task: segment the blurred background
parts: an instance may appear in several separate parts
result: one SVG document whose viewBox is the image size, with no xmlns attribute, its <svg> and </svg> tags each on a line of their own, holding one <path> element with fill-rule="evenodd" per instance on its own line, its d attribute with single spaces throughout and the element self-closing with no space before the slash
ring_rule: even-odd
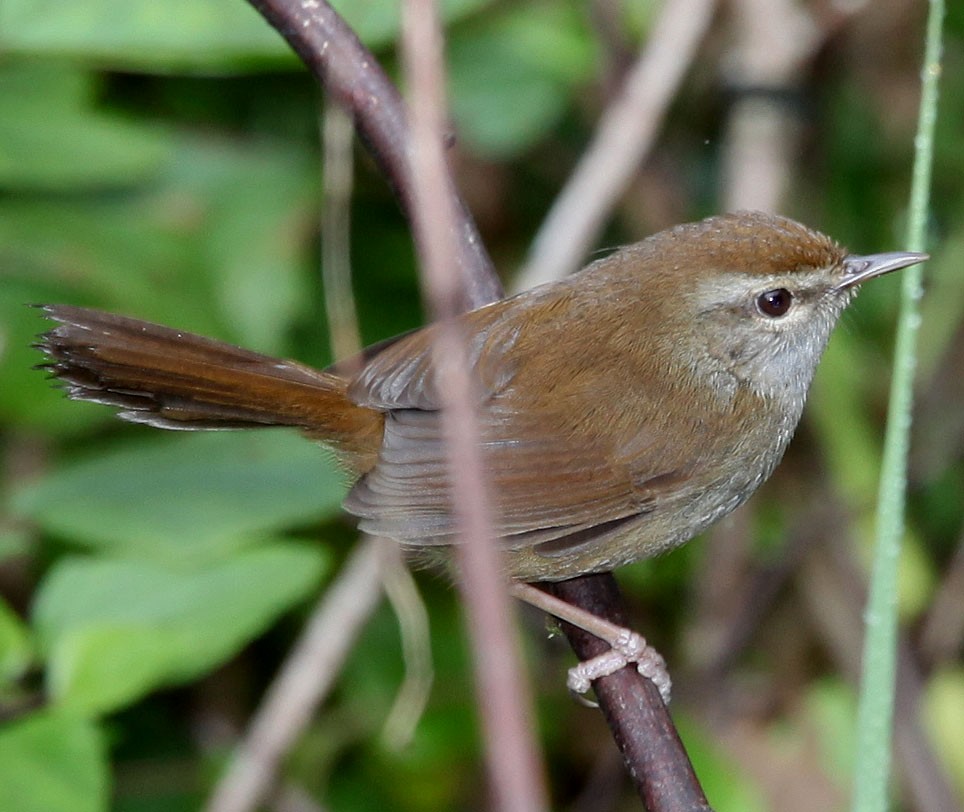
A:
<svg viewBox="0 0 964 812">
<path fill-rule="evenodd" d="M 242 0 L 79 0 L 4 0 L 0 16 L 0 808 L 48 812 L 198 810 L 317 600 L 353 546 L 356 534 L 337 508 L 347 483 L 318 447 L 284 432 L 179 435 L 122 424 L 106 408 L 69 402 L 33 366 L 43 360 L 30 345 L 46 323 L 28 303 L 69 302 L 129 314 L 321 366 L 333 361 L 321 259 L 322 192 L 328 174 L 352 177 L 349 250 L 361 338 L 366 345 L 423 322 L 409 226 L 363 149 L 338 149 L 340 126 L 279 36 Z M 651 110 L 652 140 L 585 251 L 604 250 L 679 222 L 742 206 L 776 210 L 819 228 L 861 254 L 901 249 L 912 162 L 926 4 L 900 0 L 649 2 L 642 0 L 446 1 L 454 172 L 507 287 L 544 258 L 532 241 L 659 24 L 674 8 L 700 30 L 692 49 L 661 39 L 682 80 Z M 636 627 L 666 656 L 675 682 L 673 710 L 711 803 L 719 811 L 843 809 L 849 797 L 864 585 L 869 558 L 899 280 L 896 275 L 867 286 L 838 329 L 817 377 L 804 421 L 782 467 L 748 506 L 684 549 L 618 573 Z M 964 184 L 964 2 L 950 0 L 947 18 L 910 484 L 899 602 L 901 630 L 894 808 L 926 812 L 964 808 Z M 325 703 L 285 761 L 273 809 L 461 810 L 487 808 L 469 660 L 457 595 L 442 578 L 419 572 L 416 582 L 427 604 L 435 679 L 424 714 L 407 736 L 385 736 L 384 727 L 406 670 L 396 615 L 380 602 Z M 632 810 L 639 806 L 601 716 L 569 699 L 562 678 L 572 656 L 537 615 L 524 614 L 524 638 L 555 809 Z M 336 4 L 394 76 L 397 4 L 376 0 Z"/>
</svg>

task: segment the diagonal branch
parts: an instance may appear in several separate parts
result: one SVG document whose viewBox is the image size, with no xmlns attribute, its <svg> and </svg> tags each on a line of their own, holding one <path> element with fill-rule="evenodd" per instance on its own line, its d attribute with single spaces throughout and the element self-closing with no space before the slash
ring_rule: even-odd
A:
<svg viewBox="0 0 964 812">
<path fill-rule="evenodd" d="M 405 107 L 397 90 L 371 53 L 360 41 L 355 33 L 325 0 L 248 0 L 286 40 L 312 73 L 344 108 L 353 112 L 358 133 L 396 194 L 410 221 L 414 203 L 414 189 L 408 155 L 411 139 Z M 454 212 L 454 237 L 457 266 L 460 270 L 464 300 L 461 307 L 469 309 L 502 297 L 502 288 L 473 220 L 447 173 L 444 187 L 448 203 Z"/>
<path fill-rule="evenodd" d="M 711 812 L 708 804 L 668 712 L 654 683 L 643 677 L 630 665 L 594 682 L 595 694 L 639 794 L 649 812 Z M 592 575 L 552 584 L 547 590 L 568 602 L 621 626 L 627 625 L 617 584 L 611 574 Z M 605 652 L 609 646 L 595 636 L 563 621 L 562 628 L 578 657 L 587 660 Z"/>
<path fill-rule="evenodd" d="M 314 612 L 295 649 L 270 687 L 238 751 L 205 807 L 205 812 L 250 812 L 257 809 L 274 784 L 283 758 L 307 727 L 316 708 L 331 687 L 355 641 L 359 629 L 369 619 L 381 595 L 379 586 L 386 560 L 392 556 L 384 540 L 370 539 L 355 550 L 333 588 L 328 591 Z"/>
</svg>

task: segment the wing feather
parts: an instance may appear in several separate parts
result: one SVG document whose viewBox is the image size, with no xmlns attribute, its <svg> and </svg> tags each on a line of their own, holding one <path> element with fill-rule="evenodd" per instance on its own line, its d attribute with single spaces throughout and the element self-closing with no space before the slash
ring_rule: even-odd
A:
<svg viewBox="0 0 964 812">
<path fill-rule="evenodd" d="M 571 536 L 574 544 L 595 531 L 607 533 L 613 523 L 648 512 L 658 487 L 659 478 L 667 475 L 654 448 L 652 465 L 642 462 L 637 435 L 632 464 L 613 445 L 612 434 L 587 417 L 601 393 L 585 390 L 574 401 L 553 402 L 551 393 L 533 392 L 525 380 L 541 350 L 534 351 L 527 328 L 537 306 L 558 311 L 555 321 L 564 326 L 571 301 L 557 288 L 550 297 L 530 296 L 524 307 L 501 302 L 463 316 L 466 335 L 473 336 L 468 356 L 479 387 L 478 418 L 485 464 L 493 487 L 495 529 L 508 548 L 541 545 Z M 391 537 L 413 547 L 451 544 L 456 528 L 451 509 L 448 464 L 439 417 L 441 404 L 432 361 L 433 327 L 401 339 L 373 358 L 349 386 L 349 397 L 359 404 L 388 410 L 378 464 L 357 482 L 344 503 L 348 511 L 360 517 L 360 527 L 370 533 Z M 581 356 L 556 352 L 559 375 L 579 376 L 597 356 L 593 348 Z M 539 337 L 543 347 L 553 347 L 553 335 Z"/>
</svg>

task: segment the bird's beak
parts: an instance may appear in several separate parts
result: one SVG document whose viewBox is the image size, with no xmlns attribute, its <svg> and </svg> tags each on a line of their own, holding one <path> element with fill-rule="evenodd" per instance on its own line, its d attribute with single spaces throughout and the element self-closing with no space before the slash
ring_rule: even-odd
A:
<svg viewBox="0 0 964 812">
<path fill-rule="evenodd" d="M 864 256 L 847 256 L 843 262 L 843 278 L 836 287 L 838 291 L 855 286 L 869 279 L 873 278 L 926 261 L 929 257 L 927 253 L 909 252 L 890 252 Z"/>
</svg>

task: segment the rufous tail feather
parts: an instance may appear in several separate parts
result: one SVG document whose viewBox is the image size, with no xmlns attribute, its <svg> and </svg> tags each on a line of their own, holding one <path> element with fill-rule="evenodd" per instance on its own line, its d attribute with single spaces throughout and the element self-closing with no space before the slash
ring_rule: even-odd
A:
<svg viewBox="0 0 964 812">
<path fill-rule="evenodd" d="M 70 398 L 118 406 L 121 418 L 162 428 L 184 430 L 291 426 L 329 445 L 358 474 L 373 466 L 381 440 L 384 416 L 380 412 L 353 404 L 346 396 L 347 380 L 340 376 L 173 329 L 96 310 L 63 305 L 45 305 L 41 307 L 45 315 L 60 324 L 41 336 L 37 345 L 51 360 L 43 366 L 62 382 Z"/>
</svg>

